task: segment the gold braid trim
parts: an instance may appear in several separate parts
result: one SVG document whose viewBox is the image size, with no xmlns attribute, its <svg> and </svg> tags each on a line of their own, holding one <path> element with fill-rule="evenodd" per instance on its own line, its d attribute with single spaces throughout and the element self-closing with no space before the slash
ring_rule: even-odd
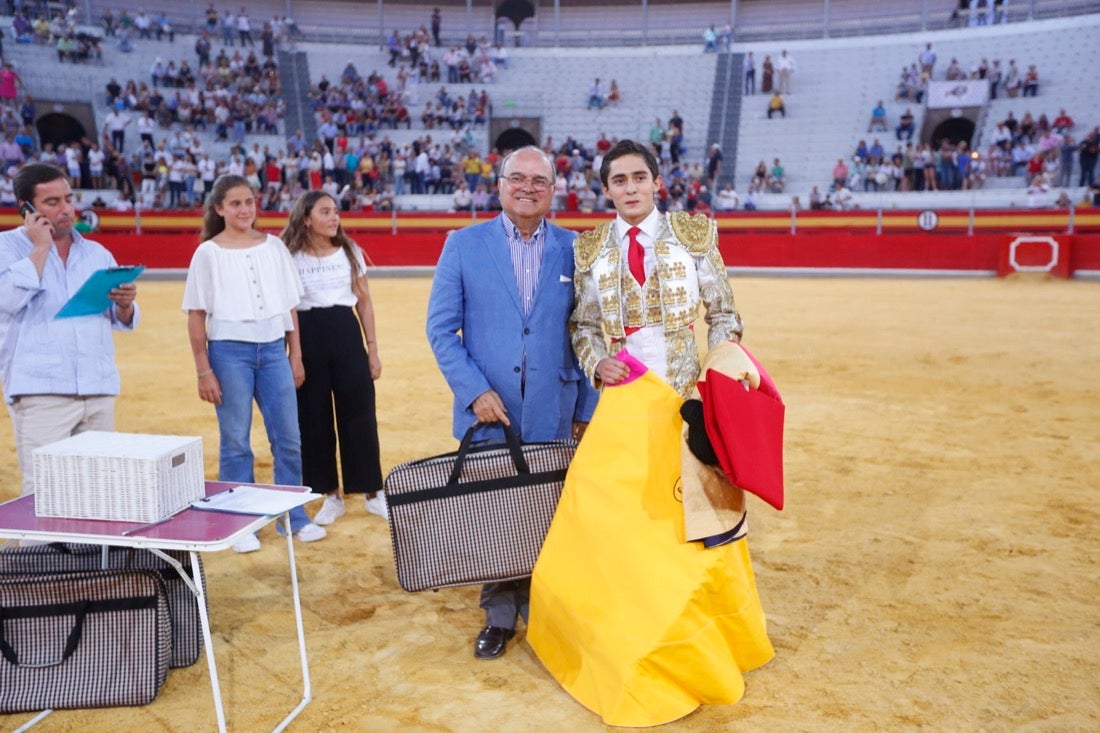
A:
<svg viewBox="0 0 1100 733">
<path fill-rule="evenodd" d="M 681 211 L 670 213 L 669 218 L 669 223 L 674 234 L 677 239 L 692 256 L 702 256 L 710 249 L 716 246 L 716 223 L 712 222 L 705 214 L 695 214 Z"/>
<path fill-rule="evenodd" d="M 594 229 L 581 233 L 576 240 L 574 246 L 576 269 L 582 272 L 588 272 L 595 261 L 602 247 L 612 222 L 605 222 Z"/>
</svg>

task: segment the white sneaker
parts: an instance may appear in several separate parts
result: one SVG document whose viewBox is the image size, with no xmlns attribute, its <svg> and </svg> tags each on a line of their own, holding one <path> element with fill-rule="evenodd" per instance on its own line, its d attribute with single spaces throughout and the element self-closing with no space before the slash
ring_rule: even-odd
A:
<svg viewBox="0 0 1100 733">
<path fill-rule="evenodd" d="M 249 534 L 236 542 L 231 547 L 234 552 L 242 554 L 258 551 L 261 547 L 260 539 L 254 534 Z"/>
<path fill-rule="evenodd" d="M 314 523 L 309 523 L 294 533 L 298 540 L 305 543 L 317 541 L 323 539 L 327 534 L 326 530 L 322 527 Z"/>
<path fill-rule="evenodd" d="M 337 519 L 346 513 L 345 504 L 343 499 L 338 492 L 334 492 L 325 496 L 322 507 L 313 519 L 313 524 L 322 526 L 326 526 L 332 524 Z"/>
<path fill-rule="evenodd" d="M 389 522 L 389 515 L 388 506 L 383 492 L 379 492 L 373 497 L 367 497 L 365 501 L 365 505 L 367 512 L 381 517 Z"/>
</svg>

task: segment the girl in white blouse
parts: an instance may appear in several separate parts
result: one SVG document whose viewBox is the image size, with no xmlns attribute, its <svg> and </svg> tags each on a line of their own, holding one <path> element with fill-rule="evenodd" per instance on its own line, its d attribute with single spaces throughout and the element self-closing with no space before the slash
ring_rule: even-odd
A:
<svg viewBox="0 0 1100 733">
<path fill-rule="evenodd" d="M 256 206 L 255 191 L 242 176 L 228 175 L 218 178 L 205 204 L 201 243 L 192 258 L 185 287 L 183 308 L 188 314 L 188 332 L 196 368 L 200 398 L 215 405 L 220 434 L 219 481 L 254 483 L 254 460 L 250 440 L 253 398 L 258 404 L 270 442 L 274 463 L 274 483 L 281 485 L 302 485 L 301 447 L 295 391 L 305 378 L 299 343 L 296 309 L 303 292 L 297 271 L 284 244 L 277 238 L 255 230 Z M 290 512 L 291 530 L 304 543 L 324 538 L 326 531 L 310 521 L 302 506 Z M 259 540 L 252 534 L 232 547 L 237 553 L 259 550 Z"/>
<path fill-rule="evenodd" d="M 306 380 L 298 389 L 298 416 L 302 436 L 303 482 L 316 491 L 326 493 L 324 504 L 313 520 L 320 525 L 330 524 L 345 513 L 336 460 L 338 439 L 344 493 L 366 493 L 366 510 L 388 519 L 382 484 L 374 382 L 381 374 L 374 315 L 362 250 L 347 236 L 340 224 L 340 209 L 334 197 L 323 191 L 310 191 L 299 197 L 281 237 L 291 253 L 306 292 L 298 306 L 299 329 Z"/>
</svg>

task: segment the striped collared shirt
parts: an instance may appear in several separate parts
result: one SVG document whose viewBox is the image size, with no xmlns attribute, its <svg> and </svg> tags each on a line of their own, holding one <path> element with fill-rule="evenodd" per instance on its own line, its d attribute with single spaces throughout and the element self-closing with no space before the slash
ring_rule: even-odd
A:
<svg viewBox="0 0 1100 733">
<path fill-rule="evenodd" d="M 29 256 L 34 246 L 23 226 L 0 233 L 0 368 L 2 375 L 4 400 L 10 404 L 18 396 L 44 394 L 75 396 L 118 395 L 120 390 L 120 377 L 116 366 L 112 330 L 129 331 L 138 325 L 140 317 L 136 302 L 132 323 L 127 326 L 116 319 L 114 305 L 95 315 L 58 319 L 54 316 L 96 270 L 117 266 L 109 250 L 72 230 L 73 243 L 66 262 L 62 262 L 55 248 L 51 249 L 40 277 Z"/>
<path fill-rule="evenodd" d="M 545 220 L 541 222 L 531 238 L 525 240 L 518 229 L 505 214 L 501 214 L 501 219 L 505 232 L 524 317 L 528 316 L 532 307 L 541 268 L 541 263 L 545 246 L 546 230 Z"/>
</svg>

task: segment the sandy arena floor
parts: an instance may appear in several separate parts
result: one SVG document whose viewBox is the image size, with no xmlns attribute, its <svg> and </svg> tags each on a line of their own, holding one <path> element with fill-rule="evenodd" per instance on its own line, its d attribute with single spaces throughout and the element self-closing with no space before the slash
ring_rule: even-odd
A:
<svg viewBox="0 0 1100 733">
<path fill-rule="evenodd" d="M 703 707 L 668 731 L 1092 731 L 1100 729 L 1100 513 L 1090 492 L 1100 487 L 1100 328 L 1100 286 L 1094 283 L 1033 280 L 736 279 L 733 284 L 746 325 L 745 343 L 768 367 L 788 403 L 786 443 L 787 509 L 780 513 L 755 500 L 749 540 L 777 657 L 747 677 L 747 694 L 737 706 Z M 542 668 L 520 635 L 501 660 L 475 661 L 470 646 L 482 620 L 475 587 L 408 595 L 396 583 L 387 525 L 355 502 L 322 542 L 297 547 L 314 697 L 291 731 L 604 731 L 598 718 L 573 701 Z M 297 702 L 300 686 L 283 546 L 268 527 L 262 551 L 242 557 L 226 552 L 206 556 L 213 627 L 230 731 L 268 731 Z M 384 369 L 378 388 L 384 471 L 403 461 L 454 449 L 449 422 L 449 393 L 423 337 L 428 279 L 375 279 L 373 287 Z M 144 319 L 138 332 L 117 338 L 124 385 L 117 412 L 119 431 L 203 435 L 208 477 L 216 476 L 217 433 L 213 408 L 198 399 L 180 303 L 183 283 L 143 281 L 138 290 Z M 203 731 L 215 729 L 206 665 L 201 662 L 171 673 L 157 700 L 148 707 L 56 712 L 37 728 L 42 731 Z M 0 499 L 18 495 L 18 473 L 8 419 L 0 421 Z M 259 480 L 270 480 L 270 457 L 257 420 Z M 31 715 L 0 716 L 0 730 L 13 730 Z"/>
</svg>

